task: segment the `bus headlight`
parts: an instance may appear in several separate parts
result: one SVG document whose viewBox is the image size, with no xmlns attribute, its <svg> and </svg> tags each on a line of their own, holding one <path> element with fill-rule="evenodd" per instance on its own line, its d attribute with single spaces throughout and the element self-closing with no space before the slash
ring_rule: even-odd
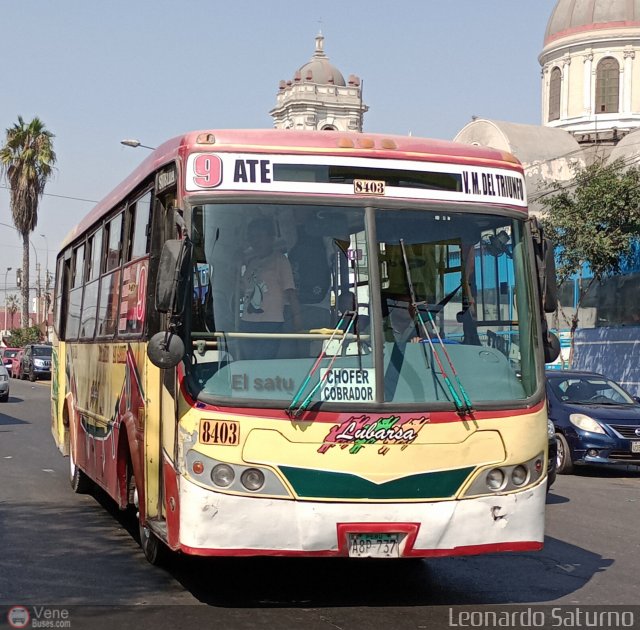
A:
<svg viewBox="0 0 640 630">
<path fill-rule="evenodd" d="M 259 470 L 254 468 L 249 468 L 244 471 L 241 476 L 241 482 L 244 487 L 248 490 L 252 491 L 256 491 L 260 490 L 263 486 L 265 482 L 265 477 L 263 473 Z"/>
<path fill-rule="evenodd" d="M 466 498 L 497 493 L 505 493 L 519 491 L 528 486 L 535 485 L 543 476 L 545 471 L 544 460 L 544 453 L 540 453 L 534 458 L 522 463 L 511 465 L 503 465 L 478 471 L 469 486 L 464 492 L 462 496 Z"/>
<path fill-rule="evenodd" d="M 513 470 L 511 474 L 511 479 L 513 484 L 517 486 L 521 486 L 525 484 L 528 479 L 529 474 L 527 469 L 521 465 L 517 465 Z"/>
<path fill-rule="evenodd" d="M 214 484 L 224 488 L 229 487 L 233 483 L 235 476 L 233 469 L 228 464 L 218 464 L 212 469 L 211 478 Z"/>
<path fill-rule="evenodd" d="M 504 486 L 505 480 L 505 476 L 501 469 L 493 469 L 488 472 L 486 479 L 487 486 L 490 490 L 495 491 L 500 490 Z"/>
<path fill-rule="evenodd" d="M 292 499 L 292 495 L 276 472 L 268 467 L 251 466 L 221 461 L 207 456 L 203 453 L 194 449 L 189 449 L 185 457 L 185 472 L 194 481 L 218 491 L 232 494 L 275 497 Z"/>
</svg>

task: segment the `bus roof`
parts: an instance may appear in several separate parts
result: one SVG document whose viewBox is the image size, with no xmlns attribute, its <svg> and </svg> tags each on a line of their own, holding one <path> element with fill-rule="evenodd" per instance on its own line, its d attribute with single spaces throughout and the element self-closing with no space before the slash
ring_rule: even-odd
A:
<svg viewBox="0 0 640 630">
<path fill-rule="evenodd" d="M 397 135 L 334 131 L 305 131 L 261 129 L 233 130 L 214 129 L 189 132 L 166 141 L 155 150 L 123 181 L 102 200 L 67 234 L 60 248 L 65 248 L 120 203 L 155 171 L 163 166 L 175 161 L 182 161 L 191 151 L 204 151 L 285 154 L 312 154 L 385 159 L 406 159 L 439 163 L 450 163 L 489 166 L 522 171 L 521 164 L 512 154 L 488 147 L 482 147 L 449 141 Z"/>
</svg>

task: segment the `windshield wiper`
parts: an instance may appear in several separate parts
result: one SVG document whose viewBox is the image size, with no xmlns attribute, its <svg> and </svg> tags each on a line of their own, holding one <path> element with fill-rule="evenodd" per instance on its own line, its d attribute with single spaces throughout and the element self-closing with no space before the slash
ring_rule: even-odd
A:
<svg viewBox="0 0 640 630">
<path fill-rule="evenodd" d="M 414 322 L 417 320 L 418 325 L 427 341 L 443 377 L 457 410 L 461 414 L 471 414 L 473 410 L 472 404 L 460 380 L 459 376 L 447 351 L 436 324 L 429 309 L 426 301 L 421 302 L 417 302 L 406 251 L 403 238 L 399 240 L 400 244 L 410 296 L 413 313 Z M 452 373 L 457 383 L 462 399 L 451 382 L 446 372 L 423 319 L 419 307 L 425 305 L 427 315 L 440 347 L 450 367 Z"/>
<path fill-rule="evenodd" d="M 299 417 L 306 409 L 310 403 L 314 395 L 328 376 L 334 363 L 338 356 L 342 354 L 343 345 L 348 336 L 356 318 L 357 312 L 349 310 L 342 315 L 331 335 L 323 347 L 317 358 L 288 407 L 285 411 L 290 418 L 294 419 Z M 340 339 L 337 350 L 328 365 L 324 374 L 296 409 L 296 406 L 312 377 L 318 369 L 322 361 L 326 355 L 327 348 L 331 347 L 332 340 L 340 333 Z M 341 327 L 348 315 L 351 318 L 345 331 L 342 331 Z"/>
</svg>

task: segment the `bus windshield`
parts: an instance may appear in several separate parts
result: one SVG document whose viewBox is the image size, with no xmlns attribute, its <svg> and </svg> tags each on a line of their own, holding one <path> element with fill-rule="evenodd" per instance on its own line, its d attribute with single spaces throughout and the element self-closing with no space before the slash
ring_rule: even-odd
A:
<svg viewBox="0 0 640 630">
<path fill-rule="evenodd" d="M 524 229 L 524 220 L 492 214 L 471 213 L 453 204 L 426 208 L 238 203 L 208 203 L 192 208 L 192 230 L 195 256 L 190 317 L 184 318 L 192 346 L 186 381 L 194 396 L 204 401 L 233 400 L 237 405 L 284 406 L 328 404 L 343 406 L 441 404 L 524 403 L 538 388 L 536 362 L 537 319 L 533 299 L 530 245 Z"/>
</svg>

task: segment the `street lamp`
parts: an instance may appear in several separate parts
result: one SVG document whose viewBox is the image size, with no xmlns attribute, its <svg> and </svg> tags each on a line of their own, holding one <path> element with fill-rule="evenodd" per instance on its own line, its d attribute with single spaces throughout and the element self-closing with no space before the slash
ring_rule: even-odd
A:
<svg viewBox="0 0 640 630">
<path fill-rule="evenodd" d="M 40 233 L 40 235 L 45 241 L 46 250 L 45 271 L 45 308 L 46 306 L 45 320 L 48 325 L 49 303 L 49 285 L 48 258 L 49 254 L 48 245 L 48 241 L 46 235 Z"/>
<path fill-rule="evenodd" d="M 5 272 L 4 293 L 5 294 L 4 305 L 5 314 L 4 329 L 6 332 L 7 328 L 7 278 L 8 274 L 12 269 L 12 267 L 7 267 Z"/>
<path fill-rule="evenodd" d="M 42 234 L 40 235 L 45 241 L 46 250 L 45 271 L 45 291 L 49 290 L 48 289 L 48 280 L 49 276 L 48 267 L 48 256 L 49 258 L 48 241 L 46 235 Z"/>
<path fill-rule="evenodd" d="M 36 271 L 38 268 L 38 261 L 37 250 L 32 240 L 29 237 L 29 244 L 31 245 L 36 261 Z M 8 227 L 13 229 L 17 232 L 22 236 L 21 232 L 14 226 L 6 223 L 0 222 L 0 226 Z M 28 301 L 29 303 L 29 296 L 27 296 L 27 315 L 30 311 Z M 25 281 L 24 277 L 22 281 Z M 23 307 L 24 309 L 24 302 Z M 29 289 L 30 291 L 30 286 Z M 5 293 L 6 295 L 6 290 Z"/>
<path fill-rule="evenodd" d="M 125 139 L 121 141 L 121 144 L 134 148 L 140 147 L 145 148 L 151 150 L 155 150 L 155 147 L 152 147 L 142 144 L 139 140 L 135 139 Z"/>
</svg>

